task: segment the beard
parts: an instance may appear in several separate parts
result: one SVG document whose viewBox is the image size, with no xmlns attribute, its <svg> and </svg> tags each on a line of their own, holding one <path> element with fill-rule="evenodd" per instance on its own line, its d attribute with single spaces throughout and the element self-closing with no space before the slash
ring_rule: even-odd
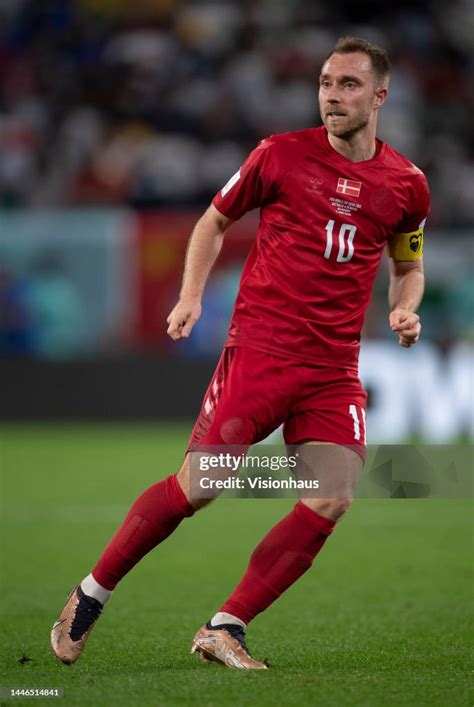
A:
<svg viewBox="0 0 474 707">
<path fill-rule="evenodd" d="M 356 134 L 367 126 L 369 122 L 369 114 L 359 114 L 351 118 L 345 117 L 340 120 L 340 124 L 336 125 L 332 122 L 326 114 L 324 114 L 323 123 L 331 135 L 346 140 L 353 138 Z"/>
</svg>

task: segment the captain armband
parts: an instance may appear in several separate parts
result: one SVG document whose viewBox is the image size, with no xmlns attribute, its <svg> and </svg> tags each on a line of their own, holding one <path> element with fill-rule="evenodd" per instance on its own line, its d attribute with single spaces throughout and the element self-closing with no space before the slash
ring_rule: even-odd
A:
<svg viewBox="0 0 474 707">
<path fill-rule="evenodd" d="M 425 220 L 420 225 L 418 230 L 406 233 L 398 233 L 390 240 L 388 248 L 389 256 L 395 260 L 400 261 L 414 261 L 420 259 L 423 253 L 423 235 Z"/>
</svg>

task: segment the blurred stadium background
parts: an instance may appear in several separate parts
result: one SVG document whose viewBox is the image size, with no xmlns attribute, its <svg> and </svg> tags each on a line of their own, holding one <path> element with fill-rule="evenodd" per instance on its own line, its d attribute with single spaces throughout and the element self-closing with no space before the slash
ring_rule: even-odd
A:
<svg viewBox="0 0 474 707">
<path fill-rule="evenodd" d="M 426 170 L 433 195 L 426 240 L 427 293 L 422 307 L 423 339 L 412 351 L 401 350 L 387 328 L 387 262 L 381 270 L 368 316 L 360 370 L 369 393 L 369 442 L 461 442 L 473 437 L 473 352 L 474 94 L 474 6 L 471 0 L 399 0 L 396 4 L 365 0 L 0 0 L 0 471 L 2 475 L 2 626 L 0 686 L 63 687 L 69 705 L 196 705 L 247 705 L 408 706 L 473 704 L 467 696 L 472 579 L 472 501 L 359 499 L 315 568 L 251 626 L 250 637 L 255 656 L 269 656 L 277 668 L 262 677 L 207 670 L 187 656 L 189 638 L 235 585 L 257 540 L 288 511 L 289 499 L 222 501 L 197 515 L 126 578 L 78 666 L 66 671 L 54 662 L 48 647 L 49 630 L 68 589 L 88 572 L 138 493 L 179 466 L 190 429 L 223 342 L 243 262 L 255 232 L 258 214 L 250 214 L 232 227 L 206 292 L 203 317 L 189 341 L 174 344 L 167 338 L 165 319 L 177 296 L 186 242 L 195 220 L 261 137 L 318 124 L 316 85 L 320 64 L 340 35 L 359 34 L 387 47 L 393 62 L 390 99 L 381 113 L 380 135 Z"/>
<path fill-rule="evenodd" d="M 370 393 L 369 440 L 374 443 L 421 439 L 431 442 L 451 442 L 472 437 L 474 302 L 473 264 L 474 184 L 473 89 L 474 6 L 467 0 L 440 3 L 433 0 L 402 0 L 392 7 L 374 0 L 269 1 L 111 0 L 0 0 L 0 359 L 2 419 L 191 419 L 195 414 L 224 339 L 242 264 L 255 233 L 257 214 L 250 214 L 231 229 L 207 290 L 202 319 L 189 341 L 173 345 L 166 337 L 165 319 L 177 296 L 186 241 L 195 220 L 261 137 L 318 124 L 316 89 L 319 66 L 339 36 L 349 33 L 366 37 L 388 48 L 393 64 L 389 100 L 380 113 L 380 135 L 426 171 L 432 191 L 432 210 L 426 234 L 427 294 L 422 308 L 423 342 L 410 351 L 400 350 L 387 328 L 387 263 L 380 273 L 365 329 L 360 372 Z"/>
</svg>

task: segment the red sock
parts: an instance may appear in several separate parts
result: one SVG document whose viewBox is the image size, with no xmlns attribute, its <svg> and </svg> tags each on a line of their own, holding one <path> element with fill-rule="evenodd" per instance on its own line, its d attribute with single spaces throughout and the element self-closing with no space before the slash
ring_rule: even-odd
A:
<svg viewBox="0 0 474 707">
<path fill-rule="evenodd" d="M 121 526 L 103 553 L 92 573 L 96 581 L 107 589 L 112 590 L 124 575 L 128 573 L 139 560 L 172 533 L 184 518 L 193 514 L 194 510 L 187 500 L 174 474 L 155 484 L 143 492 L 134 503 Z"/>
<path fill-rule="evenodd" d="M 286 517 L 270 530 L 253 552 L 246 572 L 237 587 L 219 611 L 230 613 L 247 623 L 271 604 L 305 572 L 309 569 L 313 561 L 335 526 L 335 522 L 316 513 L 300 501 Z"/>
</svg>

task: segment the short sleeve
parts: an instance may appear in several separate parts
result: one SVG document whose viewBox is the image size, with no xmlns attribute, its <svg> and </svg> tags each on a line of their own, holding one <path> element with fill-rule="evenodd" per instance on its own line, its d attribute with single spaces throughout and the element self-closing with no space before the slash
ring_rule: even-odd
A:
<svg viewBox="0 0 474 707">
<path fill-rule="evenodd" d="M 212 202 L 219 211 L 229 218 L 237 220 L 247 212 L 264 205 L 273 195 L 275 180 L 272 176 L 274 169 L 272 162 L 273 142 L 269 139 L 261 141 L 258 145 L 249 155 L 238 171 L 233 175 L 222 189 L 217 193 Z"/>
<path fill-rule="evenodd" d="M 398 261 L 414 261 L 420 259 L 423 253 L 423 245 L 424 229 L 430 206 L 429 188 L 425 176 L 419 171 L 419 177 L 414 185 L 412 203 L 410 211 L 397 226 L 397 230 L 390 242 L 388 248 L 390 257 Z"/>
</svg>

